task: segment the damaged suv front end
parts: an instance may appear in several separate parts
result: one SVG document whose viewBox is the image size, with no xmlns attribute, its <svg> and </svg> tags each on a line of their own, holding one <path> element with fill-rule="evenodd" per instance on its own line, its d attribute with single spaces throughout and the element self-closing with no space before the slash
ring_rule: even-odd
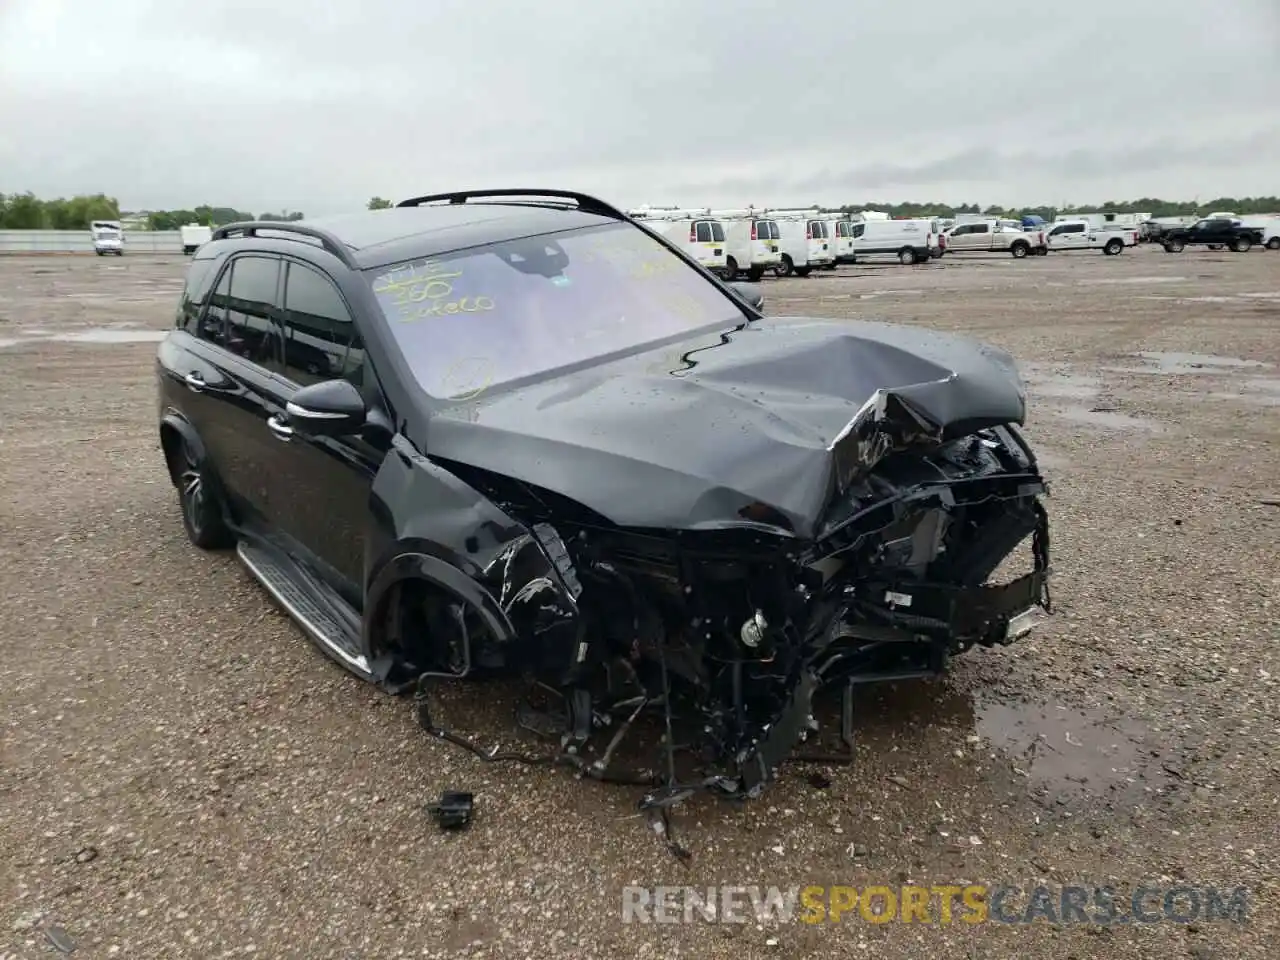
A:
<svg viewBox="0 0 1280 960">
<path fill-rule="evenodd" d="M 449 536 L 469 583 L 449 593 L 466 601 L 427 611 L 417 622 L 377 622 L 387 639 L 368 655 L 406 681 L 498 671 L 525 676 L 560 698 L 558 759 L 588 776 L 609 778 L 623 736 L 647 713 L 662 727 L 658 756 L 635 780 L 655 786 L 645 803 L 661 808 L 701 789 L 732 797 L 755 797 L 799 745 L 816 734 L 814 697 L 826 687 L 843 693 L 842 734 L 848 741 L 856 686 L 876 681 L 940 675 L 959 652 L 1017 640 L 1050 608 L 1047 485 L 1019 428 L 1025 417 L 1025 389 L 1007 353 L 957 337 L 891 324 L 750 316 L 718 326 L 710 313 L 743 309 L 721 287 L 691 271 L 668 302 L 687 330 L 659 330 L 638 349 L 608 349 L 653 297 L 652 276 L 677 282 L 631 225 L 497 245 L 486 254 L 418 261 L 379 272 L 370 282 L 425 393 L 445 398 L 419 426 L 404 426 L 399 457 L 388 458 L 372 489 L 391 542 Z M 479 340 L 440 351 L 453 333 L 519 295 L 522 338 L 555 313 L 558 299 L 577 317 L 601 299 L 589 287 L 600 278 L 578 263 L 606 264 L 617 285 L 584 336 L 601 347 L 556 341 L 565 356 L 544 376 L 527 339 L 478 347 Z M 1025 544 L 1029 568 L 1002 583 L 996 578 Z M 381 595 L 375 583 L 372 616 L 413 606 Z M 443 319 L 429 338 L 404 319 Z M 454 307 L 414 293 L 434 289 Z"/>
</svg>

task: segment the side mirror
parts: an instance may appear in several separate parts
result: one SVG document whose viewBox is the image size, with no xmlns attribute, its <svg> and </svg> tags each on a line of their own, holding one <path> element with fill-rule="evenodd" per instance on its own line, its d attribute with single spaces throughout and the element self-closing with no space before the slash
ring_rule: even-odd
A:
<svg viewBox="0 0 1280 960">
<path fill-rule="evenodd" d="M 347 380 L 335 379 L 312 384 L 298 390 L 286 404 L 286 413 L 289 424 L 302 433 L 317 436 L 343 436 L 357 432 L 366 422 L 367 408 L 359 390 Z"/>
<path fill-rule="evenodd" d="M 754 283 L 732 281 L 727 284 L 735 294 L 749 305 L 758 310 L 763 309 L 764 298 L 762 289 Z"/>
</svg>

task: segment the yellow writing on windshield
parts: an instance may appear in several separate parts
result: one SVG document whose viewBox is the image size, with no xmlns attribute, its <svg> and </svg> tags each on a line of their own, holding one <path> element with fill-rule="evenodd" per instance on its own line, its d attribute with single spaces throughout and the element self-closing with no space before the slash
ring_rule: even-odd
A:
<svg viewBox="0 0 1280 960">
<path fill-rule="evenodd" d="M 373 286 L 374 293 L 394 307 L 400 321 L 413 321 L 427 318 L 490 311 L 495 309 L 496 303 L 492 297 L 485 295 L 455 297 L 453 281 L 463 275 L 462 269 L 430 261 L 424 261 L 405 267 L 398 267 L 378 277 Z"/>
</svg>

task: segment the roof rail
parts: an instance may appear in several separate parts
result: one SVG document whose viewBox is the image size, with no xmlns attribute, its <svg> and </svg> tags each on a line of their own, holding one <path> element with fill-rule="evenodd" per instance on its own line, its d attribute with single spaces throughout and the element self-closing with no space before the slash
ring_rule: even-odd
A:
<svg viewBox="0 0 1280 960">
<path fill-rule="evenodd" d="M 350 249 L 331 232 L 313 226 L 300 224 L 295 221 L 243 221 L 224 225 L 213 230 L 212 240 L 224 239 L 235 234 L 247 237 L 257 236 L 261 230 L 271 230 L 318 240 L 324 249 L 338 258 L 348 267 L 354 270 L 359 268 L 351 253 Z"/>
<path fill-rule="evenodd" d="M 396 203 L 396 207 L 416 207 L 434 203 L 463 204 L 471 200 L 524 198 L 529 202 L 546 204 L 548 200 L 566 201 L 573 200 L 581 211 L 618 219 L 626 219 L 626 215 L 619 209 L 593 196 L 578 192 L 553 189 L 519 188 L 474 190 L 420 196 Z"/>
</svg>

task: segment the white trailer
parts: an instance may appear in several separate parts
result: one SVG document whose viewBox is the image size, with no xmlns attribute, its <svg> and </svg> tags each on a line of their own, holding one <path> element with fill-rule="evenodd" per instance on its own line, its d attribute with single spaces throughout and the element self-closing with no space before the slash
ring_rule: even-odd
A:
<svg viewBox="0 0 1280 960">
<path fill-rule="evenodd" d="M 826 267 L 834 262 L 834 253 L 831 244 L 829 216 L 816 209 L 801 210 L 797 209 L 772 210 L 767 208 L 762 213 L 778 224 L 780 235 L 779 245 L 781 254 L 781 262 L 775 272 L 781 277 L 794 275 L 805 277 L 816 267 Z"/>
<path fill-rule="evenodd" d="M 726 265 L 726 236 L 723 224 L 712 216 L 709 208 L 669 208 L 646 206 L 628 211 L 628 215 L 673 242 L 705 268 L 722 275 Z"/>
<path fill-rule="evenodd" d="M 758 282 L 766 271 L 775 271 L 781 262 L 780 231 L 777 222 L 764 216 L 762 211 L 753 207 L 710 211 L 710 215 L 722 224 L 725 236 L 725 259 L 724 276 L 726 280 L 734 280 L 743 272 L 751 282 Z"/>
<path fill-rule="evenodd" d="M 180 237 L 184 254 L 191 255 L 204 243 L 209 242 L 212 238 L 212 227 L 198 224 L 188 224 L 180 228 Z"/>
</svg>

